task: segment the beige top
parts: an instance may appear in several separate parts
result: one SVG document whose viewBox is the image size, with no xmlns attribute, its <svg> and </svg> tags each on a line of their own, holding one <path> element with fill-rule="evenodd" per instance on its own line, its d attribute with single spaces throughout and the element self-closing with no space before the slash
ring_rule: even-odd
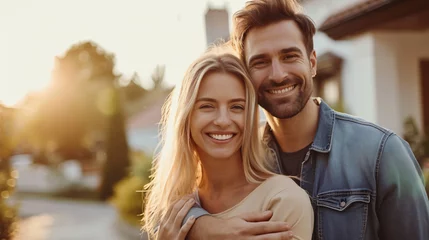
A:
<svg viewBox="0 0 429 240">
<path fill-rule="evenodd" d="M 294 234 L 296 239 L 305 240 L 310 240 L 312 236 L 314 220 L 313 209 L 309 197 L 305 191 L 301 188 L 289 177 L 281 175 L 276 175 L 264 181 L 239 203 L 233 207 L 220 213 L 212 214 L 212 216 L 223 218 L 230 218 L 245 213 L 256 211 L 272 210 L 273 215 L 270 221 L 282 221 L 286 222 L 291 226 L 291 230 Z"/>
</svg>

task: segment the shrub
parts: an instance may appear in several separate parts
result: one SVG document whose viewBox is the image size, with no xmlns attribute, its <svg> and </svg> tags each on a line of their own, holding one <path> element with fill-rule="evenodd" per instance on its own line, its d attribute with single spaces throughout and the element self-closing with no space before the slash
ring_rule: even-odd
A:
<svg viewBox="0 0 429 240">
<path fill-rule="evenodd" d="M 151 167 L 152 158 L 151 158 L 140 152 L 131 152 L 132 164 L 132 168 L 130 174 L 115 185 L 114 190 L 114 194 L 110 201 L 116 208 L 121 218 L 131 225 L 137 226 L 141 225 L 141 220 L 144 209 L 143 201 L 145 196 L 143 192 L 143 188 L 149 181 L 149 176 Z"/>
</svg>

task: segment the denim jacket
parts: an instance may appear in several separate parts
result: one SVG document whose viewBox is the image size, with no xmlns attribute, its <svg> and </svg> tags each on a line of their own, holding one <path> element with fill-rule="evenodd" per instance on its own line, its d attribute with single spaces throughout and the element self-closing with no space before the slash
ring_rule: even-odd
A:
<svg viewBox="0 0 429 240">
<path fill-rule="evenodd" d="M 313 239 L 326 240 L 374 240 L 378 239 L 387 240 L 405 239 L 414 240 L 429 240 L 429 202 L 424 187 L 422 172 L 407 142 L 402 139 L 392 132 L 379 126 L 346 114 L 336 112 L 321 100 L 317 99 L 320 109 L 318 128 L 315 138 L 302 164 L 301 177 L 301 187 L 306 190 L 312 200 L 315 216 Z M 262 140 L 279 156 L 277 147 L 267 123 Z M 279 163 L 277 169 L 281 174 L 281 168 Z"/>
</svg>

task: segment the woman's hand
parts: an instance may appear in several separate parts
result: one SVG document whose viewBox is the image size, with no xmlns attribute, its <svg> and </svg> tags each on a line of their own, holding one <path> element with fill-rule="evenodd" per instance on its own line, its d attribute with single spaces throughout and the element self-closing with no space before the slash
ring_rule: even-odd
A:
<svg viewBox="0 0 429 240">
<path fill-rule="evenodd" d="M 157 238 L 159 240 L 185 240 L 186 236 L 193 225 L 196 219 L 192 216 L 186 221 L 186 223 L 181 226 L 184 218 L 196 201 L 192 198 L 188 196 L 179 200 L 169 208 L 165 216 L 161 222 L 159 228 Z"/>
</svg>

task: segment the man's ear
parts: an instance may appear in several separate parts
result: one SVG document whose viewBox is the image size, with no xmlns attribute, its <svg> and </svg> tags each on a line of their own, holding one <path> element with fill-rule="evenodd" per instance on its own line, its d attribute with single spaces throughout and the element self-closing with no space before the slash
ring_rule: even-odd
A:
<svg viewBox="0 0 429 240">
<path fill-rule="evenodd" d="M 315 77 L 317 73 L 317 58 L 315 50 L 313 50 L 310 55 L 309 60 L 310 61 L 311 73 L 312 77 Z"/>
</svg>

